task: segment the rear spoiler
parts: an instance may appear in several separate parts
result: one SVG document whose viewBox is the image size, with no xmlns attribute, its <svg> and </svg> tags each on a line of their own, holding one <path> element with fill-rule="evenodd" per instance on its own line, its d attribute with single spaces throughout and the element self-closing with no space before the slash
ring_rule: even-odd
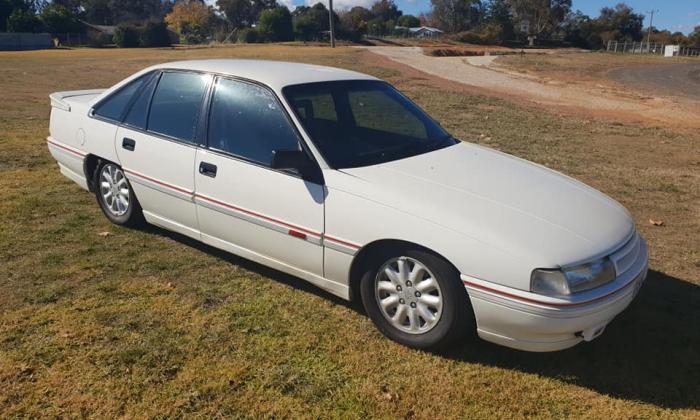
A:
<svg viewBox="0 0 700 420">
<path fill-rule="evenodd" d="M 55 108 L 61 109 L 66 111 L 70 111 L 71 107 L 69 103 L 65 99 L 72 97 L 78 96 L 89 95 L 96 95 L 102 93 L 106 89 L 93 89 L 91 90 L 81 90 L 69 91 L 55 92 L 49 95 L 51 106 Z"/>
</svg>

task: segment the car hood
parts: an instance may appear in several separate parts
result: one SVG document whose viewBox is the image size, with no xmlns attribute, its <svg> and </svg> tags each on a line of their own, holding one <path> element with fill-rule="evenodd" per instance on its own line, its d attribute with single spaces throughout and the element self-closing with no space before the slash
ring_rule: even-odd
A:
<svg viewBox="0 0 700 420">
<path fill-rule="evenodd" d="M 354 182 L 345 183 L 351 193 L 384 204 L 465 235 L 519 258 L 525 258 L 541 267 L 554 267 L 575 264 L 604 255 L 623 243 L 634 231 L 634 222 L 624 207 L 604 194 L 573 179 L 539 165 L 487 148 L 468 143 L 460 144 L 413 157 L 367 167 L 344 169 L 344 173 L 354 177 Z"/>
</svg>

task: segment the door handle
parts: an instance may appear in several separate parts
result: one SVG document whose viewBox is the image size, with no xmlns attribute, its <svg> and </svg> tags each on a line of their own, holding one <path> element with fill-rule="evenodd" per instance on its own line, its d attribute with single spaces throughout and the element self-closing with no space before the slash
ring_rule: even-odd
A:
<svg viewBox="0 0 700 420">
<path fill-rule="evenodd" d="M 128 138 L 124 137 L 126 138 L 123 138 L 122 145 L 123 148 L 130 151 L 134 151 L 136 142 L 135 141 L 135 140 Z"/>
<path fill-rule="evenodd" d="M 216 177 L 217 170 L 217 166 L 206 162 L 200 162 L 199 169 L 199 173 L 203 175 L 208 176 L 213 178 Z"/>
</svg>

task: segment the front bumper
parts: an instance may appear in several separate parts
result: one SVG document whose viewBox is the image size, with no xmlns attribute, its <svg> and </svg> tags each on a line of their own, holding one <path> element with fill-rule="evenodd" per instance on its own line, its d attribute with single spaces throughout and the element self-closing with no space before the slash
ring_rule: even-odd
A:
<svg viewBox="0 0 700 420">
<path fill-rule="evenodd" d="M 560 350 L 571 347 L 582 341 L 589 341 L 599 336 L 610 321 L 630 304 L 638 292 L 646 277 L 648 268 L 648 257 L 646 244 L 640 237 L 641 243 L 636 260 L 627 271 L 610 283 L 579 295 L 569 300 L 548 297 L 505 287 L 463 275 L 461 276 L 469 295 L 476 319 L 478 333 L 481 338 L 502 345 L 522 350 L 539 352 Z"/>
</svg>

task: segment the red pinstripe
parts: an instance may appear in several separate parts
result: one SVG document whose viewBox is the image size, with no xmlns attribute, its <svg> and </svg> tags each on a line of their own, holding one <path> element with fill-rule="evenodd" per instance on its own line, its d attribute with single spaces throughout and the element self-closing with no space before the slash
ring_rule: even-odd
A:
<svg viewBox="0 0 700 420">
<path fill-rule="evenodd" d="M 254 211 L 233 205 L 216 199 L 186 190 L 181 188 L 150 177 L 129 169 L 124 169 L 125 172 L 145 179 L 160 185 L 182 193 L 188 194 L 206 201 L 243 213 L 284 226 L 293 230 L 299 231 L 299 233 L 306 234 L 319 238 L 323 238 L 355 249 L 361 248 L 361 246 L 356 244 L 311 230 L 265 215 L 258 213 Z M 290 231 L 289 234 L 293 236 L 300 237 L 296 232 Z"/>
<path fill-rule="evenodd" d="M 47 142 L 52 145 L 59 148 L 69 152 L 80 157 L 84 157 L 86 154 L 62 145 L 54 141 L 47 139 Z"/>
<path fill-rule="evenodd" d="M 525 297 L 502 291 L 468 281 L 462 281 L 466 286 L 478 289 L 524 302 L 553 307 L 574 307 L 587 305 L 604 299 L 623 290 L 632 285 L 636 281 L 632 280 L 619 288 L 604 295 L 596 298 L 581 302 L 571 303 L 551 303 Z"/>
</svg>

